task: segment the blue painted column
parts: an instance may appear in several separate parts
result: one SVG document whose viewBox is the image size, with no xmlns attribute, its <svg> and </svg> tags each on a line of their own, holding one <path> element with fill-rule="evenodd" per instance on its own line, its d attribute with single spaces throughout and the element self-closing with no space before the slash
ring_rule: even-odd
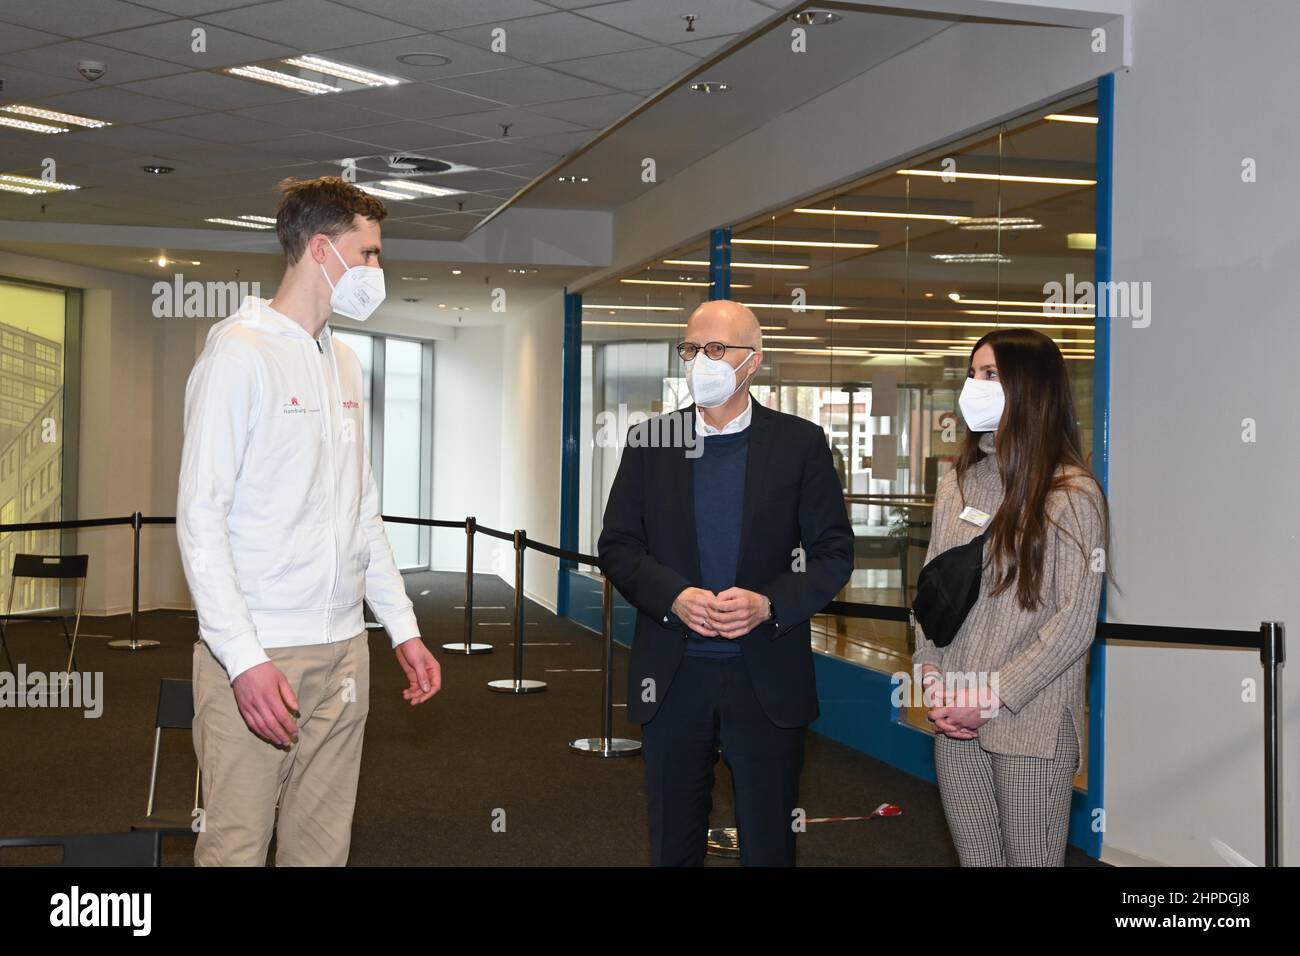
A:
<svg viewBox="0 0 1300 956">
<path fill-rule="evenodd" d="M 709 274 L 710 284 L 709 299 L 714 300 L 731 298 L 731 240 L 732 234 L 730 228 L 717 228 L 710 231 L 709 256 Z"/>
<path fill-rule="evenodd" d="M 1104 780 L 1106 677 L 1106 643 L 1098 640 L 1091 649 L 1088 687 L 1089 723 L 1087 738 L 1088 789 L 1081 799 L 1076 794 L 1071 813 L 1070 840 L 1094 858 L 1100 857 L 1104 834 L 1097 828 L 1104 819 L 1097 811 L 1104 811 Z M 1112 279 L 1115 75 L 1100 77 L 1098 87 L 1096 145 L 1097 187 L 1095 197 L 1096 235 L 1094 278 L 1098 287 Z M 1110 393 L 1111 317 L 1107 315 L 1108 296 L 1096 295 L 1094 327 L 1093 436 L 1092 467 L 1104 491 L 1108 491 Z M 1103 590 L 1098 620 L 1106 620 L 1106 594 Z"/>
<path fill-rule="evenodd" d="M 560 514 L 560 548 L 568 550 L 577 550 L 579 532 L 580 446 L 581 424 L 579 418 L 581 403 L 581 339 L 582 297 L 580 293 L 569 293 L 566 288 L 564 296 L 564 339 L 563 346 L 561 491 Z M 563 617 L 568 616 L 569 573 L 577 567 L 574 561 L 560 560 L 557 593 L 557 615 Z"/>
</svg>

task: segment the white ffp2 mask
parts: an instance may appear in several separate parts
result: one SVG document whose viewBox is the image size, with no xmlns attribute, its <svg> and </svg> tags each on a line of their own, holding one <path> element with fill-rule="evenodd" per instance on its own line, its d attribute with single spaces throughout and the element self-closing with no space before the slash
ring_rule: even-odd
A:
<svg viewBox="0 0 1300 956">
<path fill-rule="evenodd" d="M 331 307 L 336 313 L 358 321 L 366 321 L 385 299 L 386 291 L 383 270 L 377 267 L 361 265 L 349 267 L 331 240 L 330 247 L 347 269 L 336 285 L 332 282 Z M 320 267 L 327 281 L 331 282 L 322 263 Z"/>
<path fill-rule="evenodd" d="M 705 408 L 713 408 L 725 404 L 739 389 L 744 380 L 738 384 L 735 376 L 740 368 L 732 366 L 723 359 L 712 360 L 700 350 L 693 359 L 686 364 L 686 380 L 688 388 L 696 405 Z"/>
<path fill-rule="evenodd" d="M 969 430 L 976 432 L 984 432 L 995 431 L 1003 415 L 1005 396 L 1001 385 L 998 381 L 968 378 L 959 396 L 959 408 Z"/>
</svg>

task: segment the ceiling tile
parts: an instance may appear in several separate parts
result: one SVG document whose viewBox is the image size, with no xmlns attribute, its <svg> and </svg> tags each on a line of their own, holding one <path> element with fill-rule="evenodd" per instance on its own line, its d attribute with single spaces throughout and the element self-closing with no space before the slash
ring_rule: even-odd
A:
<svg viewBox="0 0 1300 956">
<path fill-rule="evenodd" d="M 114 48 L 151 56 L 203 70 L 250 63 L 261 60 L 292 55 L 298 52 L 295 48 L 247 36 L 194 20 L 177 20 L 96 37 L 96 42 Z M 193 30 L 205 30 L 204 52 L 193 52 Z"/>
<path fill-rule="evenodd" d="M 334 130 L 333 135 L 386 150 L 423 152 L 432 149 L 480 140 L 477 136 L 413 121 L 399 122 L 347 129 Z"/>
<path fill-rule="evenodd" d="M 742 34 L 736 33 L 734 34 L 725 34 L 681 43 L 673 44 L 673 48 L 701 58 L 708 56 L 718 51 L 723 47 L 739 38 Z"/>
<path fill-rule="evenodd" d="M 28 27 L 39 29 L 74 38 L 165 20 L 169 18 L 167 14 L 116 0 L 96 0 L 92 4 L 82 0 L 40 0 L 36 2 L 20 2 L 7 0 L 0 8 L 0 20 Z"/>
<path fill-rule="evenodd" d="M 193 114 L 199 111 L 196 107 L 133 92 L 122 87 L 107 87 L 69 93 L 40 100 L 38 106 L 107 121 L 116 124 L 149 122 Z"/>
<path fill-rule="evenodd" d="M 269 3 L 203 16 L 202 21 L 275 42 L 290 45 L 305 53 L 338 46 L 339 37 L 348 37 L 361 44 L 418 32 L 414 29 L 365 12 L 322 0 L 275 0 Z M 366 11 L 373 10 L 372 5 L 367 4 Z"/>
<path fill-rule="evenodd" d="M 438 86 L 489 98 L 511 106 L 524 106 L 609 92 L 609 88 L 540 67 L 531 66 L 439 80 Z"/>
<path fill-rule="evenodd" d="M 667 4 L 660 0 L 621 0 L 621 1 L 583 9 L 581 15 L 662 43 L 673 43 L 748 30 L 772 15 L 772 10 L 750 0 L 710 0 L 695 10 L 681 11 L 677 4 Z M 699 12 L 692 31 L 687 33 L 687 23 L 681 19 L 683 13 Z"/>
<path fill-rule="evenodd" d="M 122 51 L 81 40 L 75 40 L 29 50 L 6 54 L 0 58 L 0 62 L 84 83 L 77 71 L 77 63 L 82 60 L 97 60 L 106 64 L 106 73 L 97 83 L 101 85 L 114 85 L 142 79 L 184 72 L 185 68 L 174 63 Z"/>
<path fill-rule="evenodd" d="M 351 45 L 323 51 L 322 55 L 350 64 L 414 81 L 428 81 L 443 77 L 525 65 L 519 61 L 502 54 L 494 53 L 452 40 L 439 34 L 424 33 L 369 44 Z M 397 57 L 414 53 L 430 53 L 446 58 L 450 62 L 440 65 L 415 65 L 399 62 Z"/>
<path fill-rule="evenodd" d="M 255 144 L 268 138 L 294 135 L 297 130 L 239 115 L 217 112 L 207 112 L 202 114 L 148 123 L 147 127 L 220 143 L 239 144 Z"/>
<path fill-rule="evenodd" d="M 201 72 L 191 72 L 168 78 L 142 81 L 123 85 L 130 90 L 208 109 L 229 110 L 259 106 L 275 102 L 296 101 L 313 98 L 292 91 L 224 74 Z"/>
<path fill-rule="evenodd" d="M 510 105 L 430 84 L 410 83 L 401 85 L 332 95 L 336 101 L 358 106 L 397 118 L 423 120 Z"/>
<path fill-rule="evenodd" d="M 94 130 L 96 143 L 120 149 L 138 155 L 146 156 L 165 153 L 170 149 L 203 146 L 202 142 L 191 137 L 135 126 L 123 126 Z"/>
<path fill-rule="evenodd" d="M 636 49 L 650 45 L 650 41 L 566 12 L 555 12 L 545 15 L 516 20 L 500 25 L 506 46 L 504 53 L 529 63 L 546 63 L 583 56 L 590 56 Z M 474 27 L 450 32 L 450 36 L 472 46 L 487 48 L 495 39 L 486 27 Z"/>
<path fill-rule="evenodd" d="M 0 24 L 0 54 L 63 41 L 64 37 L 11 24 Z"/>
<path fill-rule="evenodd" d="M 250 5 L 257 2 L 268 2 L 268 0 L 131 0 L 134 4 L 167 12 L 176 16 L 189 17 Z"/>
<path fill-rule="evenodd" d="M 699 61 L 691 55 L 666 47 L 652 48 L 592 57 L 553 64 L 552 68 L 585 78 L 595 80 L 628 92 L 654 88 L 662 88 L 697 65 Z"/>
<path fill-rule="evenodd" d="M 546 153 L 509 142 L 493 141 L 486 141 L 481 143 L 440 148 L 436 157 L 481 168 L 487 168 L 533 161 L 545 161 L 552 158 Z"/>
<path fill-rule="evenodd" d="M 341 3 L 375 15 L 385 17 L 429 31 L 443 31 L 476 24 L 494 23 L 515 18 L 553 12 L 551 8 L 532 0 L 438 0 L 434 3 L 427 0 L 337 0 Z"/>
<path fill-rule="evenodd" d="M 70 76 L 52 76 L 24 69 L 7 64 L 4 57 L 0 55 L 0 72 L 4 80 L 4 96 L 7 101 L 25 102 L 38 98 L 91 88 L 90 84 L 75 73 Z"/>
<path fill-rule="evenodd" d="M 487 138 L 500 138 L 519 139 L 525 137 L 583 130 L 583 126 L 565 120 L 542 116 L 532 111 L 519 108 L 503 108 L 456 116 L 450 116 L 439 119 L 437 125 L 446 128 L 471 133 Z M 509 125 L 508 133 L 502 133 L 502 124 Z"/>
<path fill-rule="evenodd" d="M 261 149 L 287 157 L 291 156 L 310 161 L 324 161 L 364 155 L 367 151 L 361 144 L 321 133 L 308 133 L 299 135 L 272 139 L 258 144 Z"/>
<path fill-rule="evenodd" d="M 557 156 L 567 155 L 583 147 L 597 135 L 596 131 L 586 130 L 581 130 L 574 132 L 558 133 L 526 138 L 519 141 L 521 145 Z"/>
<path fill-rule="evenodd" d="M 625 93 L 610 94 L 555 102 L 530 107 L 532 111 L 546 116 L 558 118 L 595 129 L 603 129 L 632 110 L 644 100 L 642 96 Z"/>
<path fill-rule="evenodd" d="M 300 97 L 294 100 L 273 105 L 238 110 L 235 114 L 256 120 L 304 130 L 323 132 L 341 128 L 373 125 L 390 121 L 391 117 L 386 114 L 364 109 L 340 100 L 337 95 Z"/>
</svg>

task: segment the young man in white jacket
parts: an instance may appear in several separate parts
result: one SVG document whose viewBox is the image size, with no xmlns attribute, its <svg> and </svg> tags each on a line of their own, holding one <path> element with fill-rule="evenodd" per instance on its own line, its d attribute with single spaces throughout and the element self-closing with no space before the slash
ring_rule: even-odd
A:
<svg viewBox="0 0 1300 956">
<path fill-rule="evenodd" d="M 363 377 L 355 352 L 333 338 L 327 321 L 333 311 L 363 321 L 385 297 L 379 265 L 383 203 L 340 178 L 284 182 L 276 229 L 289 264 L 273 300 L 248 297 L 236 312 L 213 327 L 187 383 L 183 448 L 177 508 L 178 541 L 202 636 L 193 653 L 194 739 L 204 787 L 204 811 L 195 853 L 195 865 L 264 865 L 272 832 L 277 836 L 276 865 L 344 865 L 347 861 L 369 695 L 369 656 L 362 601 L 367 600 L 390 637 L 409 684 L 402 696 L 416 706 L 440 690 L 440 666 L 424 644 L 381 520 L 378 493 L 363 442 Z"/>
</svg>

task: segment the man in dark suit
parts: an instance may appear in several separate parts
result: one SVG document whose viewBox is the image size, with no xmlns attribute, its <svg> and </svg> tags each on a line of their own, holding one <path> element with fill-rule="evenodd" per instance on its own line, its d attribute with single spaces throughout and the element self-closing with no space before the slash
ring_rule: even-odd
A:
<svg viewBox="0 0 1300 956">
<path fill-rule="evenodd" d="M 700 865 L 704 856 L 718 744 L 732 772 L 742 862 L 747 865 L 794 865 L 795 819 L 806 726 L 819 715 L 808 621 L 849 581 L 854 559 L 853 535 L 825 436 L 818 424 L 753 403 L 746 384 L 762 362 L 761 331 L 753 312 L 736 302 L 717 299 L 695 310 L 679 347 L 694 405 L 632 427 L 607 503 L 598 548 L 602 572 L 638 611 L 629 672 L 629 718 L 643 725 L 652 854 L 655 865 Z"/>
</svg>

